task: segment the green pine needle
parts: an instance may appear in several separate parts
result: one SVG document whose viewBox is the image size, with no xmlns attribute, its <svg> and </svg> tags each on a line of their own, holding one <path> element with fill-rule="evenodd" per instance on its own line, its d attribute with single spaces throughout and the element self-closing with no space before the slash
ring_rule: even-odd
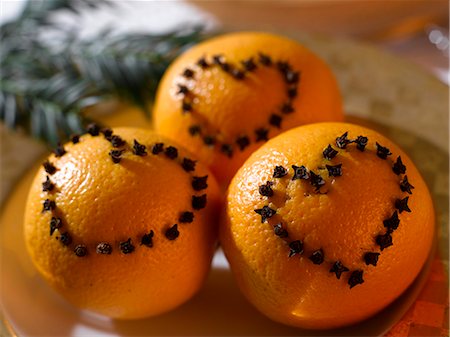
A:
<svg viewBox="0 0 450 337">
<path fill-rule="evenodd" d="M 158 35 L 138 33 L 117 35 L 103 31 L 89 40 L 80 40 L 74 32 L 58 30 L 58 42 L 51 44 L 42 38 L 42 32 L 57 28 L 51 19 L 54 14 L 67 9 L 77 15 L 84 7 L 96 8 L 112 4 L 104 0 L 29 0 L 23 11 L 16 20 L 3 24 L 0 28 L 1 47 L 0 54 L 1 79 L 0 86 L 0 118 L 7 127 L 19 128 L 53 146 L 58 142 L 66 140 L 71 134 L 79 134 L 85 132 L 85 127 L 90 121 L 83 114 L 83 109 L 108 99 L 115 98 L 136 104 L 148 113 L 148 106 L 152 103 L 158 83 L 164 72 L 173 59 L 189 46 L 202 40 L 205 36 L 201 29 L 189 29 Z"/>
</svg>

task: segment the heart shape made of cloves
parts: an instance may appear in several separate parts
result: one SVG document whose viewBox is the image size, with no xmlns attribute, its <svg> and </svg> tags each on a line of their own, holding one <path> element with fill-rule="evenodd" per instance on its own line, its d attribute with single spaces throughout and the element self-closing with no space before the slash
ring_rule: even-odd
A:
<svg viewBox="0 0 450 337">
<path fill-rule="evenodd" d="M 155 232 L 151 229 L 146 233 L 136 233 L 124 240 L 118 240 L 114 243 L 107 242 L 99 238 L 92 242 L 75 242 L 66 223 L 63 210 L 57 207 L 56 198 L 60 188 L 53 182 L 51 176 L 58 172 L 57 159 L 67 154 L 63 145 L 59 144 L 54 151 L 55 157 L 52 163 L 48 160 L 43 163 L 46 174 L 46 179 L 42 184 L 42 191 L 45 195 L 45 199 L 42 203 L 42 213 L 51 212 L 50 228 L 49 234 L 59 240 L 63 246 L 72 247 L 75 256 L 82 257 L 88 256 L 91 249 L 98 254 L 112 255 L 114 245 L 124 254 L 133 253 L 137 247 L 152 248 Z M 194 222 L 194 213 L 206 207 L 207 199 L 207 194 L 195 195 L 208 188 L 208 175 L 202 176 L 194 176 L 196 161 L 186 157 L 179 158 L 178 149 L 174 146 L 167 146 L 163 143 L 141 144 L 136 138 L 131 146 L 118 135 L 113 134 L 112 130 L 108 128 L 101 128 L 95 124 L 90 124 L 87 129 L 88 133 L 95 138 L 103 134 L 105 141 L 110 143 L 112 148 L 109 154 L 113 165 L 120 165 L 126 154 L 143 157 L 148 156 L 147 149 L 149 149 L 152 156 L 162 155 L 169 160 L 177 160 L 184 171 L 191 176 L 191 186 L 194 192 L 191 199 L 191 205 L 192 209 L 179 212 L 178 221 L 165 229 L 164 236 L 169 240 L 176 240 L 180 234 L 178 223 L 186 224 Z M 83 140 L 83 136 L 74 135 L 71 143 L 76 144 Z M 135 237 L 140 242 L 140 246 L 133 244 Z M 56 231 L 57 235 L 53 236 Z"/>
<path fill-rule="evenodd" d="M 298 91 L 300 84 L 301 72 L 293 68 L 289 62 L 281 60 L 275 60 L 267 54 L 259 52 L 259 54 L 236 63 L 228 62 L 224 56 L 220 54 L 214 55 L 209 58 L 203 56 L 193 65 L 184 69 L 178 80 L 176 94 L 180 99 L 180 112 L 184 115 L 189 114 L 193 118 L 187 130 L 192 137 L 198 136 L 202 138 L 204 144 L 211 147 L 216 147 L 230 159 L 236 149 L 243 151 L 253 142 L 268 141 L 271 129 L 280 129 L 283 119 L 290 114 L 295 113 L 293 102 L 298 96 Z M 215 122 L 215 126 L 198 110 L 199 102 L 196 91 L 197 78 L 201 72 L 207 78 L 214 76 L 228 76 L 245 85 L 246 81 L 254 81 L 260 71 L 272 71 L 279 75 L 281 80 L 285 85 L 285 97 L 276 107 L 270 108 L 276 112 L 271 112 L 265 123 L 255 128 L 253 135 L 242 131 L 237 131 L 238 135 L 234 140 L 222 133 Z M 211 73 L 215 69 L 221 71 L 216 75 Z"/>
<path fill-rule="evenodd" d="M 310 190 L 305 193 L 305 197 L 312 197 L 316 194 L 326 194 L 332 190 L 334 185 L 342 175 L 345 168 L 342 163 L 334 163 L 342 151 L 351 151 L 355 150 L 365 152 L 369 155 L 375 155 L 382 160 L 390 162 L 393 174 L 400 176 L 399 185 L 400 191 L 407 194 L 404 198 L 395 198 L 392 215 L 383 221 L 385 231 L 376 235 L 373 240 L 373 249 L 365 249 L 360 259 L 367 266 L 376 266 L 380 255 L 383 250 L 393 245 L 392 235 L 399 226 L 401 213 L 411 211 L 408 205 L 409 196 L 414 188 L 410 183 L 406 174 L 406 167 L 399 155 L 394 162 L 389 158 L 392 154 L 389 149 L 375 142 L 375 152 L 366 148 L 369 141 L 367 137 L 360 135 L 353 139 L 348 139 L 348 131 L 335 139 L 335 148 L 330 144 L 324 149 L 322 154 L 324 159 L 331 162 L 323 167 L 318 167 L 313 169 L 300 165 L 291 164 L 292 170 L 280 165 L 275 167 L 272 175 L 273 179 L 260 186 L 258 192 L 265 200 L 265 205 L 260 208 L 254 210 L 257 215 L 261 216 L 261 223 L 268 223 L 272 225 L 274 234 L 286 242 L 288 248 L 287 257 L 291 258 L 297 255 L 306 255 L 312 264 L 319 265 L 328 265 L 330 273 L 335 273 L 337 279 L 341 279 L 341 274 L 349 272 L 347 283 L 352 288 L 364 282 L 363 276 L 364 272 L 363 268 L 351 270 L 344 265 L 339 259 L 330 260 L 322 247 L 308 247 L 301 238 L 292 238 L 287 223 L 277 211 L 273 198 L 275 194 L 276 183 L 282 183 L 289 184 L 297 180 L 308 186 Z M 321 172 L 325 172 L 329 179 L 324 178 Z"/>
</svg>

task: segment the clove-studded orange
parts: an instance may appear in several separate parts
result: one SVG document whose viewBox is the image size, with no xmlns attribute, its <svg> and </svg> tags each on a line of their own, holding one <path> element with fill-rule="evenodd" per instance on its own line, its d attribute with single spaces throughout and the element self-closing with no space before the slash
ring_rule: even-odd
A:
<svg viewBox="0 0 450 337">
<path fill-rule="evenodd" d="M 217 241 L 216 213 L 219 200 L 218 186 L 212 174 L 185 150 L 172 142 L 147 130 L 130 128 L 100 129 L 92 124 L 87 135 L 73 138 L 72 142 L 59 146 L 38 171 L 28 197 L 24 227 L 26 244 L 33 262 L 46 281 L 69 301 L 79 307 L 115 318 L 130 319 L 156 315 L 172 309 L 188 300 L 200 289 L 208 272 Z"/>
<path fill-rule="evenodd" d="M 220 232 L 220 240 L 236 280 L 244 295 L 263 313 L 274 320 L 297 327 L 321 329 L 343 326 L 365 319 L 387 306 L 408 287 L 419 273 L 430 252 L 434 230 L 434 213 L 432 201 L 426 185 L 414 164 L 398 146 L 377 132 L 356 125 L 341 123 L 318 123 L 293 129 L 269 141 L 252 155 L 234 177 L 229 187 Z"/>
<path fill-rule="evenodd" d="M 245 32 L 229 34 L 213 38 L 190 49 L 183 54 L 169 67 L 159 86 L 153 112 L 155 129 L 160 133 L 183 144 L 211 168 L 222 186 L 226 186 L 247 157 L 267 140 L 288 129 L 307 123 L 329 121 L 341 121 L 343 117 L 341 98 L 335 78 L 326 64 L 312 52 L 297 42 L 284 37 L 265 33 Z"/>
</svg>

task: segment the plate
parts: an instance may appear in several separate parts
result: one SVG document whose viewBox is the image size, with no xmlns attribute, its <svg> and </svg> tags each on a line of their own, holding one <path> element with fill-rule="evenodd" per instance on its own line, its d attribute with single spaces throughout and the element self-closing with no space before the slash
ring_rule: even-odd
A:
<svg viewBox="0 0 450 337">
<path fill-rule="evenodd" d="M 413 304 L 427 280 L 434 254 L 430 254 L 425 266 L 415 281 L 402 296 L 384 310 L 370 319 L 353 326 L 342 329 L 323 331 L 313 331 L 296 329 L 275 323 L 264 317 L 246 301 L 237 288 L 223 254 L 219 250 L 215 256 L 211 272 L 203 289 L 189 302 L 172 312 L 155 318 L 133 321 L 112 320 L 74 308 L 58 295 L 39 277 L 26 252 L 22 235 L 22 219 L 27 192 L 33 176 L 42 159 L 38 159 L 44 150 L 25 137 L 0 129 L 8 147 L 2 149 L 2 164 L 8 174 L 8 182 L 20 176 L 20 180 L 14 187 L 2 209 L 0 228 L 1 276 L 1 299 L 4 318 L 10 334 L 22 336 L 104 336 L 231 335 L 283 335 L 310 336 L 317 335 L 372 336 L 384 335 L 398 321 Z M 342 89 L 348 121 L 365 125 L 377 130 L 394 140 L 407 152 L 419 168 L 432 192 L 438 215 L 438 230 L 437 247 L 444 257 L 448 249 L 448 141 L 447 88 L 432 76 L 401 60 L 383 53 L 371 46 L 319 36 L 296 34 L 294 37 L 321 55 L 333 68 Z M 136 111 L 123 112 L 104 117 L 105 123 L 113 126 L 142 124 L 142 116 Z M 6 177 L 3 171 L 2 180 Z"/>
</svg>

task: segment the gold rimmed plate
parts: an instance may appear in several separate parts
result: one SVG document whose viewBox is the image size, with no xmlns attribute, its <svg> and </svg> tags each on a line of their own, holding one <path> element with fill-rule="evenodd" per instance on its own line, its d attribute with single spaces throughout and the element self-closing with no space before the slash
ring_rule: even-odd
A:
<svg viewBox="0 0 450 337">
<path fill-rule="evenodd" d="M 74 308 L 52 290 L 39 276 L 27 254 L 23 240 L 22 221 L 27 193 L 35 171 L 41 162 L 43 149 L 34 145 L 27 140 L 15 141 L 18 136 L 1 130 L 2 136 L 10 146 L 2 151 L 2 169 L 9 174 L 8 179 L 17 181 L 3 205 L 0 228 L 1 270 L 1 296 L 4 324 L 10 335 L 29 336 L 39 335 L 52 336 L 87 336 L 214 335 L 356 335 L 377 336 L 386 333 L 404 314 L 413 304 L 426 281 L 434 255 L 433 250 L 418 277 L 402 296 L 384 310 L 370 319 L 353 326 L 341 329 L 322 331 L 301 330 L 281 325 L 266 318 L 250 305 L 239 292 L 221 250 L 216 254 L 211 272 L 204 288 L 190 301 L 176 310 L 158 317 L 134 321 L 122 321 L 112 320 Z M 417 165 L 432 192 L 437 214 L 438 236 L 434 247 L 445 253 L 448 243 L 448 88 L 430 75 L 415 66 L 393 56 L 384 53 L 373 47 L 344 40 L 300 34 L 288 34 L 299 40 L 319 54 L 330 64 L 338 79 L 344 98 L 347 121 L 365 125 L 382 133 L 392 139 L 406 151 Z M 133 110 L 105 117 L 105 123 L 112 126 L 141 124 L 142 116 Z M 32 156 L 17 156 L 27 149 L 34 148 Z"/>
</svg>

